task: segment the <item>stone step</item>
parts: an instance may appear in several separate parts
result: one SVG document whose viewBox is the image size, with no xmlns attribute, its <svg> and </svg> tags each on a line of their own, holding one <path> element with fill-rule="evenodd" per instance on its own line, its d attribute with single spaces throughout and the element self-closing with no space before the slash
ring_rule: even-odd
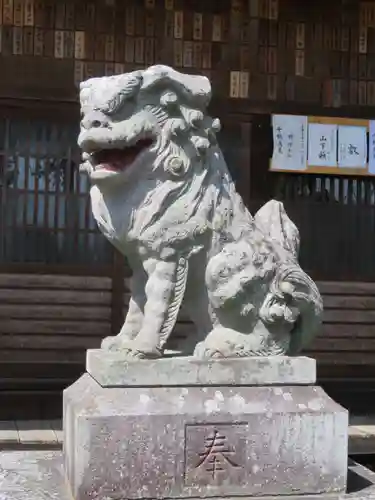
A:
<svg viewBox="0 0 375 500">
<path fill-rule="evenodd" d="M 0 450 L 8 449 L 61 449 L 62 445 L 62 420 L 18 420 L 16 421 L 0 421 Z"/>
<path fill-rule="evenodd" d="M 352 455 L 375 454 L 375 415 L 350 415 L 349 438 L 349 454 Z"/>
</svg>

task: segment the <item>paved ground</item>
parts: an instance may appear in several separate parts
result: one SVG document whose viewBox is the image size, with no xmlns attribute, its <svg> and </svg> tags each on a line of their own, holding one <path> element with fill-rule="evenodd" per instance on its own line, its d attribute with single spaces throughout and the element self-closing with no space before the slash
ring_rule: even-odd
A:
<svg viewBox="0 0 375 500">
<path fill-rule="evenodd" d="M 59 419 L 58 421 L 0 421 L 0 450 L 16 450 L 39 449 L 51 450 L 56 449 L 61 449 L 63 437 L 62 427 L 62 423 Z M 353 455 L 358 454 L 375 454 L 375 415 L 373 416 L 352 416 L 349 429 L 349 454 Z"/>
</svg>

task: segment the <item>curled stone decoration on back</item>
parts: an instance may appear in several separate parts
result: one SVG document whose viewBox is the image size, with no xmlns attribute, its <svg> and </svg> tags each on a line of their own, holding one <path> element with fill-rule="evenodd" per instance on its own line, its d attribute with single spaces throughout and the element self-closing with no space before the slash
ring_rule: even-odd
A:
<svg viewBox="0 0 375 500">
<path fill-rule="evenodd" d="M 91 182 L 90 194 L 93 214 L 101 231 L 117 249 L 125 255 L 133 271 L 132 294 L 125 322 L 118 336 L 105 338 L 101 348 L 122 351 L 125 357 L 154 358 L 163 356 L 167 343 L 174 335 L 174 327 L 182 304 L 195 326 L 187 338 L 176 340 L 176 350 L 181 354 L 204 358 L 293 355 L 309 344 L 321 326 L 322 300 L 316 285 L 298 264 L 299 234 L 296 227 L 286 214 L 282 203 L 272 200 L 262 207 L 253 218 L 237 193 L 216 138 L 220 125 L 219 120 L 210 118 L 206 111 L 211 95 L 210 83 L 207 77 L 183 74 L 165 66 L 153 66 L 143 70 L 121 75 L 91 79 L 81 84 L 80 94 L 82 117 L 78 142 L 83 152 L 81 170 L 89 175 Z"/>
</svg>

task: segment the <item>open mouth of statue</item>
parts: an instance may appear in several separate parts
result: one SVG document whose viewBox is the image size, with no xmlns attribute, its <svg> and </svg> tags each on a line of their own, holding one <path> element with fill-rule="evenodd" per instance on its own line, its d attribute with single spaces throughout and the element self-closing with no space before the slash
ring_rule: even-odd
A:
<svg viewBox="0 0 375 500">
<path fill-rule="evenodd" d="M 134 145 L 120 149 L 106 149 L 100 150 L 92 154 L 92 159 L 96 169 L 102 169 L 114 171 L 122 171 L 131 165 L 142 152 L 151 147 L 154 141 L 149 138 L 139 140 L 139 141 Z"/>
</svg>

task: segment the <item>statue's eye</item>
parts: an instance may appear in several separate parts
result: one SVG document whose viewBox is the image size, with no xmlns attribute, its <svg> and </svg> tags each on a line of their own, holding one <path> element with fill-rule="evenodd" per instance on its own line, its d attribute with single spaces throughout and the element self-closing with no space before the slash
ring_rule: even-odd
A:
<svg viewBox="0 0 375 500">
<path fill-rule="evenodd" d="M 93 120 L 91 125 L 93 128 L 97 128 L 101 127 L 102 123 L 98 120 Z"/>
</svg>

